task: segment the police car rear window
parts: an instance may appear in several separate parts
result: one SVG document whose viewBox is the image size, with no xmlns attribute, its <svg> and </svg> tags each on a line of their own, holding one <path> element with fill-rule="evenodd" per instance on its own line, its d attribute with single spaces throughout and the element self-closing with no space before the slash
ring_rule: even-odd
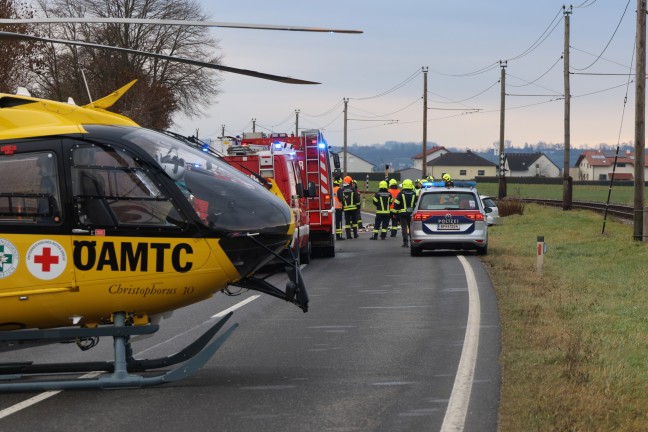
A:
<svg viewBox="0 0 648 432">
<path fill-rule="evenodd" d="M 422 194 L 419 205 L 419 210 L 474 210 L 479 209 L 475 194 L 468 192 L 444 191 L 435 191 Z"/>
</svg>

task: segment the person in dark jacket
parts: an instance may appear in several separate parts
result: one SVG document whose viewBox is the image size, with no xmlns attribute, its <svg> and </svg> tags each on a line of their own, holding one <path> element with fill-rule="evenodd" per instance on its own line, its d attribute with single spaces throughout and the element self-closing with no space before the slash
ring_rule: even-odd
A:
<svg viewBox="0 0 648 432">
<path fill-rule="evenodd" d="M 333 183 L 334 185 L 333 191 L 335 203 L 335 217 L 336 239 L 339 240 L 345 240 L 342 236 L 342 232 L 343 212 L 342 204 L 338 197 L 338 192 L 341 187 L 342 179 L 336 178 Z"/>
<path fill-rule="evenodd" d="M 349 239 L 354 238 L 358 238 L 358 231 L 356 214 L 357 207 L 359 204 L 360 199 L 358 191 L 353 188 L 351 176 L 345 176 L 343 186 L 339 189 L 337 194 L 338 198 L 342 203 L 345 221 L 346 238 Z M 351 235 L 351 231 L 353 231 L 353 238 Z"/>
<path fill-rule="evenodd" d="M 362 220 L 361 210 L 362 202 L 362 198 L 361 196 L 357 206 L 356 215 L 356 220 L 357 226 L 360 230 L 364 228 Z M 356 180 L 353 180 L 352 183 L 354 189 L 360 194 L 360 192 Z"/>
<path fill-rule="evenodd" d="M 379 191 L 373 196 L 373 202 L 376 207 L 376 214 L 373 233 L 371 240 L 377 240 L 379 233 L 381 239 L 385 240 L 387 235 L 389 224 L 391 217 L 391 206 L 392 198 L 391 194 L 388 190 L 388 185 L 386 181 L 381 181 L 379 184 Z"/>
<path fill-rule="evenodd" d="M 394 208 L 398 213 L 401 224 L 403 243 L 402 247 L 409 247 L 411 214 L 416 203 L 417 197 L 413 182 L 409 179 L 405 179 L 402 184 L 402 189 L 394 201 Z"/>
<path fill-rule="evenodd" d="M 400 224 L 398 217 L 398 213 L 394 209 L 394 201 L 400 192 L 396 179 L 390 179 L 388 185 L 389 189 L 388 190 L 392 196 L 391 213 L 391 219 L 390 217 L 391 225 L 391 237 L 396 237 L 397 233 L 397 229 Z"/>
</svg>

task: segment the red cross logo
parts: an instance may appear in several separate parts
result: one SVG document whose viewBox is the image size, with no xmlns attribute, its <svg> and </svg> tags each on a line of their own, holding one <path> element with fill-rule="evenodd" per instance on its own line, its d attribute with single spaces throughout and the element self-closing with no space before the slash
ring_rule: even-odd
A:
<svg viewBox="0 0 648 432">
<path fill-rule="evenodd" d="M 34 255 L 34 262 L 38 264 L 42 264 L 42 272 L 50 272 L 52 264 L 59 264 L 59 257 L 51 254 L 51 247 L 44 247 L 41 255 Z"/>
</svg>

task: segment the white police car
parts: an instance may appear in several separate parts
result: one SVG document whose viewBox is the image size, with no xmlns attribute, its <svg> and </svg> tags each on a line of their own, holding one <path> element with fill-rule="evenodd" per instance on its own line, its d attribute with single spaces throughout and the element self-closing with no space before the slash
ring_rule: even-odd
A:
<svg viewBox="0 0 648 432">
<path fill-rule="evenodd" d="M 485 255 L 488 249 L 488 233 L 486 215 L 490 210 L 485 208 L 473 182 L 455 183 L 434 182 L 421 190 L 412 216 L 410 230 L 411 237 L 410 250 L 411 256 L 420 256 L 424 250 L 444 249 L 461 250 L 475 250 L 478 254 Z"/>
</svg>

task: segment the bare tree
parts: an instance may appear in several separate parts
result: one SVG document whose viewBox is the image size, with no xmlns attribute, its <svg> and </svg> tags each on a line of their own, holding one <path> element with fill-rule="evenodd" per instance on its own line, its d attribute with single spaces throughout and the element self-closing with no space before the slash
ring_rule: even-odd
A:
<svg viewBox="0 0 648 432">
<path fill-rule="evenodd" d="M 84 47 L 57 46 L 51 48 L 44 60 L 45 66 L 38 82 L 45 96 L 61 100 L 71 95 L 77 102 L 88 103 L 90 98 L 103 97 L 133 79 L 138 79 L 138 83 L 115 105 L 114 110 L 130 117 L 143 126 L 165 129 L 171 125 L 174 114 L 180 112 L 189 117 L 201 114 L 203 108 L 214 101 L 219 93 L 220 76 L 217 71 L 175 62 L 156 59 L 145 56 Z M 189 26 L 168 26 L 136 24 L 67 24 L 50 26 L 51 36 L 199 60 L 219 63 L 218 44 L 205 27 Z M 200 21 L 208 19 L 195 0 L 52 0 L 39 0 L 40 7 L 47 16 L 66 17 L 94 16 L 98 17 L 167 19 Z M 87 81 L 90 95 L 86 91 L 83 75 Z"/>
<path fill-rule="evenodd" d="M 39 64 L 40 57 L 38 53 L 43 46 L 42 44 L 27 41 L 5 40 L 0 40 L 0 92 L 7 93 L 12 93 L 16 91 L 18 86 L 27 87 L 31 87 L 32 77 L 32 72 Z M 33 10 L 28 4 L 11 0 L 0 0 L 0 18 L 31 18 L 34 14 Z M 25 25 L 3 26 L 4 31 L 23 33 L 27 32 L 29 26 Z"/>
</svg>

